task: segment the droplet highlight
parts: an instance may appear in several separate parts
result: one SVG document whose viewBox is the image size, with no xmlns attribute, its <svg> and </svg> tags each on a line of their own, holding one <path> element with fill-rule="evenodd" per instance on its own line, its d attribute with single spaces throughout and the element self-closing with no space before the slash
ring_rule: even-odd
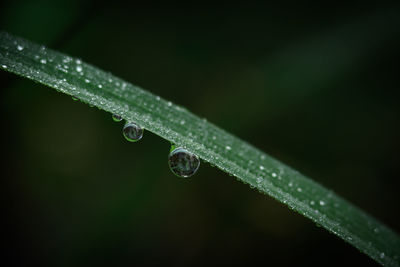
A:
<svg viewBox="0 0 400 267">
<path fill-rule="evenodd" d="M 130 122 L 131 123 L 126 123 L 123 128 L 123 136 L 130 142 L 136 142 L 140 140 L 143 136 L 143 128 L 134 123 Z"/>
<path fill-rule="evenodd" d="M 118 122 L 122 121 L 122 117 L 121 116 L 117 114 L 113 114 L 112 117 L 113 121 Z"/>
<path fill-rule="evenodd" d="M 197 155 L 196 155 L 181 147 L 180 147 L 173 149 L 170 153 L 168 159 L 168 163 L 171 170 L 174 174 L 180 177 L 186 178 L 191 176 L 195 174 L 197 171 L 200 165 L 200 161 Z"/>
</svg>

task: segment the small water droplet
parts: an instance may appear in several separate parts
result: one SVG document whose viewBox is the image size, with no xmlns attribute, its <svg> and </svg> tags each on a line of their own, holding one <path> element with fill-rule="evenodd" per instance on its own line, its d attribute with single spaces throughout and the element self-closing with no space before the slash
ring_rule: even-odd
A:
<svg viewBox="0 0 400 267">
<path fill-rule="evenodd" d="M 42 59 L 41 58 L 40 63 L 45 64 L 47 63 L 46 59 Z"/>
<path fill-rule="evenodd" d="M 180 123 L 182 125 L 186 124 L 185 123 L 185 120 L 181 120 Z"/>
<path fill-rule="evenodd" d="M 385 255 L 382 251 L 382 253 L 380 253 L 380 257 L 382 260 L 385 256 Z"/>
<path fill-rule="evenodd" d="M 76 64 L 81 64 L 82 63 L 80 59 L 77 59 L 76 62 Z"/>
<path fill-rule="evenodd" d="M 167 104 L 169 107 L 172 106 L 172 102 L 169 101 Z"/>
<path fill-rule="evenodd" d="M 199 167 L 200 163 L 198 156 L 192 153 L 181 147 L 180 147 L 173 149 L 170 153 L 168 159 L 168 163 L 171 170 L 177 176 L 186 178 L 191 176 L 195 174 Z"/>
<path fill-rule="evenodd" d="M 275 172 L 271 174 L 273 178 L 274 177 L 277 177 L 277 174 Z"/>
<path fill-rule="evenodd" d="M 7 66 L 6 65 L 2 65 L 2 68 L 7 69 Z"/>
<path fill-rule="evenodd" d="M 259 166 L 260 171 L 261 170 L 264 170 L 265 169 L 264 166 L 260 165 L 262 166 Z"/>
<path fill-rule="evenodd" d="M 81 72 L 82 70 L 82 66 L 78 65 L 77 67 L 76 65 L 76 70 L 77 72 Z"/>
<path fill-rule="evenodd" d="M 22 51 L 24 48 L 20 45 L 18 45 L 17 48 L 18 51 Z"/>
<path fill-rule="evenodd" d="M 319 203 L 322 207 L 323 206 L 326 204 L 323 200 L 320 200 Z"/>
<path fill-rule="evenodd" d="M 293 185 L 293 183 L 291 182 L 287 185 L 290 187 L 294 186 Z"/>
<path fill-rule="evenodd" d="M 298 187 L 300 188 L 297 188 L 298 193 L 299 192 L 302 192 L 302 188 Z"/>
<path fill-rule="evenodd" d="M 313 205 L 315 204 L 315 201 L 310 201 L 310 204 Z"/>
<path fill-rule="evenodd" d="M 212 136 L 212 139 L 215 140 L 216 140 L 216 136 Z"/>
<path fill-rule="evenodd" d="M 230 149 L 231 151 L 231 147 L 230 146 L 226 146 L 225 149 L 229 151 Z"/>
<path fill-rule="evenodd" d="M 102 85 L 100 84 L 99 83 L 98 88 L 102 88 Z"/>
<path fill-rule="evenodd" d="M 112 118 L 115 122 L 119 122 L 122 121 L 122 117 L 121 116 L 117 114 L 113 114 L 112 117 Z"/>
<path fill-rule="evenodd" d="M 84 83 L 89 83 L 91 81 L 88 79 L 83 80 L 86 82 Z"/>
<path fill-rule="evenodd" d="M 126 139 L 127 140 L 131 142 L 136 142 L 140 140 L 142 138 L 143 134 L 143 128 L 134 123 L 130 122 L 131 123 L 126 123 L 123 128 L 123 134 Z"/>
</svg>

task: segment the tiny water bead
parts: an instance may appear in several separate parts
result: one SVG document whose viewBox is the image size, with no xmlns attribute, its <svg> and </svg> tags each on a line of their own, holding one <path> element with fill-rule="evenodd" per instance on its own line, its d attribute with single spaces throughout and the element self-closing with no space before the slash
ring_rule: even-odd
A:
<svg viewBox="0 0 400 267">
<path fill-rule="evenodd" d="M 121 116 L 117 114 L 113 114 L 112 117 L 113 121 L 118 122 L 122 121 L 122 117 Z"/>
<path fill-rule="evenodd" d="M 143 134 L 143 128 L 134 123 L 130 122 L 131 123 L 126 123 L 123 128 L 123 134 L 126 139 L 127 140 L 131 142 L 136 142 L 140 140 L 142 138 Z"/>
<path fill-rule="evenodd" d="M 198 169 L 200 165 L 200 161 L 197 155 L 194 154 L 181 147 L 180 147 L 173 149 L 170 153 L 168 159 L 168 163 L 171 170 L 177 176 L 186 178 L 191 176 L 195 174 Z"/>
</svg>

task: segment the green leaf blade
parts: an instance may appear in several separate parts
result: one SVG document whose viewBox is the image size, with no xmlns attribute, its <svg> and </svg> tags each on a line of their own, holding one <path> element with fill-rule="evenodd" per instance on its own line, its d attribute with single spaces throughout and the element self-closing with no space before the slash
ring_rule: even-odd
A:
<svg viewBox="0 0 400 267">
<path fill-rule="evenodd" d="M 170 102 L 82 61 L 6 33 L 0 32 L 0 68 L 56 89 L 61 92 L 78 98 L 82 101 L 111 113 L 120 115 L 125 120 L 134 122 L 148 130 L 196 154 L 201 158 L 261 192 L 271 196 L 333 233 L 383 265 L 388 266 L 399 266 L 400 246 L 400 238 L 396 233 L 372 217 L 334 193 L 244 141 L 232 135 L 181 107 Z"/>
</svg>

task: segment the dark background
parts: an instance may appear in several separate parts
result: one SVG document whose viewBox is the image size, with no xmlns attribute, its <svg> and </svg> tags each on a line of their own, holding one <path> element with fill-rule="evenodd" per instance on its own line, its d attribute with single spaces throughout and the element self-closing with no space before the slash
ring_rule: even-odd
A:
<svg viewBox="0 0 400 267">
<path fill-rule="evenodd" d="M 254 4 L 153 6 L 134 2 L 128 5 L 116 1 L 102 2 L 61 0 L 35 1 L 4 1 L 0 6 L 1 29 L 80 58 L 178 104 L 231 132 L 335 191 L 399 232 L 399 154 L 400 143 L 399 114 L 400 8 L 391 4 L 374 5 L 358 2 L 340 5 L 332 1 L 323 5 L 282 1 L 280 5 Z M 260 194 L 215 168 L 203 163 L 198 173 L 190 179 L 180 179 L 171 174 L 167 166 L 168 142 L 147 131 L 140 143 L 128 143 L 121 135 L 122 123 L 114 123 L 109 115 L 43 86 L 1 71 L 1 133 L 2 161 L 0 194 L 2 198 L 2 260 L 4 266 L 131 266 L 161 263 L 167 265 L 250 265 L 311 266 L 356 264 L 360 266 L 377 265 L 373 261 L 346 243 L 269 197 Z"/>
</svg>

